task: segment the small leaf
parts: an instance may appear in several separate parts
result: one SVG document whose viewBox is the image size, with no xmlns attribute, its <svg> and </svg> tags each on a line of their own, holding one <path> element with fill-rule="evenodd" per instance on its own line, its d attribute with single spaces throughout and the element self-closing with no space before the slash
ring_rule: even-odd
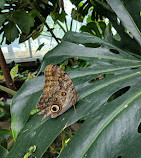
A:
<svg viewBox="0 0 141 158">
<path fill-rule="evenodd" d="M 0 0 L 0 9 L 4 9 L 4 5 L 6 0 Z"/>
<path fill-rule="evenodd" d="M 5 21 L 5 14 L 1 14 L 0 17 L 0 27 Z"/>
<path fill-rule="evenodd" d="M 98 28 L 97 24 L 95 22 L 91 22 L 89 23 L 85 26 L 83 26 L 79 29 L 83 32 L 87 32 L 93 35 L 96 35 L 97 37 L 101 37 L 101 35 Z"/>
<path fill-rule="evenodd" d="M 22 31 L 23 32 L 26 34 L 28 34 L 30 30 L 31 27 L 34 26 L 34 18 L 29 14 L 24 11 L 18 10 L 14 12 L 13 15 L 12 20 L 13 18 L 14 23 L 18 25 Z"/>
<path fill-rule="evenodd" d="M 40 111 L 39 109 L 35 108 L 31 111 L 30 115 L 33 115 Z"/>
<path fill-rule="evenodd" d="M 15 66 L 11 69 L 10 74 L 13 80 L 18 73 L 18 65 Z"/>
<path fill-rule="evenodd" d="M 4 75 L 0 75 L 0 79 L 1 81 L 5 80 Z"/>
<path fill-rule="evenodd" d="M 30 158 L 28 157 L 33 156 L 33 154 L 36 150 L 36 146 L 34 145 L 30 147 L 28 151 L 25 155 L 24 158 Z"/>
<path fill-rule="evenodd" d="M 41 50 L 42 48 L 45 44 L 46 43 L 44 43 L 40 44 L 41 45 L 37 48 L 36 52 Z"/>
<path fill-rule="evenodd" d="M 76 10 L 73 8 L 71 12 L 71 16 L 73 20 L 74 19 L 80 22 L 83 22 L 84 17 Z"/>
<path fill-rule="evenodd" d="M 13 42 L 17 37 L 18 39 L 19 33 L 19 32 L 16 26 L 13 22 L 9 22 L 4 28 L 4 36 L 6 37 L 9 42 Z"/>
<path fill-rule="evenodd" d="M 98 22 L 99 25 L 102 31 L 103 36 L 104 35 L 106 27 L 106 26 L 105 22 L 99 21 L 101 22 Z"/>
<path fill-rule="evenodd" d="M 92 16 L 88 15 L 87 22 L 88 23 L 92 21 L 91 17 Z"/>
<path fill-rule="evenodd" d="M 66 21 L 65 20 L 66 15 L 67 15 L 64 10 L 62 10 L 61 14 L 58 15 L 57 19 L 62 22 Z"/>
</svg>

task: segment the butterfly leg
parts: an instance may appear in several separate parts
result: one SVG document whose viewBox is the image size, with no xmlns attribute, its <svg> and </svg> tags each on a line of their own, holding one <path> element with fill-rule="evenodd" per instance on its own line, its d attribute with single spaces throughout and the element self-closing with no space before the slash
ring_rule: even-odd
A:
<svg viewBox="0 0 141 158">
<path fill-rule="evenodd" d="M 44 113 L 45 113 L 46 109 L 42 109 L 39 113 L 38 111 L 38 115 L 40 115 Z"/>
<path fill-rule="evenodd" d="M 45 114 L 41 120 L 42 122 L 48 115 L 49 117 L 52 113 L 49 109 L 49 108 L 44 111 Z M 42 114 L 43 114 L 43 113 L 42 112 Z"/>
</svg>

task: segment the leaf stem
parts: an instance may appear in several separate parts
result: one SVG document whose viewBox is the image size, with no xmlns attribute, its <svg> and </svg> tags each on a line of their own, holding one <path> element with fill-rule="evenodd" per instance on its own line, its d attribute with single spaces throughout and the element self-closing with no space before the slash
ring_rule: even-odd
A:
<svg viewBox="0 0 141 158">
<path fill-rule="evenodd" d="M 9 143 L 7 149 L 10 150 L 13 146 L 15 142 L 13 138 Z"/>
<path fill-rule="evenodd" d="M 65 20 L 66 30 L 69 31 L 68 29 L 67 20 L 65 16 Z"/>
<path fill-rule="evenodd" d="M 0 89 L 6 92 L 12 94 L 10 95 L 15 95 L 16 93 L 16 91 L 10 89 L 1 85 L 0 84 Z"/>
<path fill-rule="evenodd" d="M 60 27 L 63 31 L 65 33 L 67 32 L 65 30 L 59 21 L 56 21 L 56 22 Z"/>
<path fill-rule="evenodd" d="M 70 30 L 71 32 L 72 30 L 73 19 L 71 19 Z"/>
</svg>

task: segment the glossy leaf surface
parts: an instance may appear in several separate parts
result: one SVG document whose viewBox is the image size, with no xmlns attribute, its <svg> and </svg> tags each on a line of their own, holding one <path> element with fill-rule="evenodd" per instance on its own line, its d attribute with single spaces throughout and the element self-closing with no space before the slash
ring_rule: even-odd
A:
<svg viewBox="0 0 141 158">
<path fill-rule="evenodd" d="M 120 15 L 115 8 L 116 15 L 111 9 L 116 5 L 122 10 L 123 8 L 123 14 L 126 10 L 127 23 L 124 23 L 124 27 L 128 30 L 128 24 L 132 25 L 133 28 L 130 30 L 134 38 L 129 37 L 128 43 L 124 41 L 125 37 L 121 36 L 121 42 L 114 42 L 112 38 L 108 33 L 109 37 L 105 40 L 99 38 L 88 34 L 82 34 L 74 32 L 68 32 L 59 45 L 54 49 L 46 54 L 44 57 L 40 72 L 44 71 L 45 67 L 50 64 L 57 64 L 69 58 L 74 58 L 86 60 L 90 63 L 90 66 L 79 69 L 75 69 L 69 72 L 68 73 L 73 81 L 79 94 L 79 100 L 76 106 L 76 111 L 72 108 L 60 116 L 55 119 L 48 117 L 42 122 L 41 120 L 42 116 L 35 115 L 29 117 L 31 111 L 38 102 L 40 94 L 42 93 L 44 82 L 44 76 L 34 78 L 26 82 L 14 97 L 12 107 L 11 105 L 12 119 L 12 129 L 15 139 L 17 138 L 16 143 L 8 155 L 8 158 L 16 156 L 18 158 L 23 157 L 31 146 L 35 145 L 37 147 L 34 155 L 40 158 L 56 137 L 60 134 L 64 127 L 71 125 L 82 117 L 86 116 L 86 120 L 75 135 L 61 153 L 60 158 L 75 158 L 85 157 L 92 158 L 90 157 L 103 158 L 108 157 L 113 158 L 117 157 L 130 158 L 140 158 L 141 152 L 140 148 L 141 136 L 139 128 L 140 128 L 141 116 L 141 68 L 140 51 L 136 52 L 135 50 L 139 50 L 140 46 L 139 39 L 140 29 L 137 24 L 135 24 L 137 17 L 129 17 L 130 9 L 122 6 L 128 1 L 116 1 L 116 2 L 108 0 L 111 8 L 107 9 L 112 12 L 117 19 L 116 14 Z M 127 50 L 122 43 L 123 40 L 127 45 L 127 43 L 133 44 L 131 41 L 135 41 L 136 49 Z M 100 44 L 97 48 L 84 47 L 83 45 L 90 44 Z M 119 32 L 122 32 L 123 25 L 119 25 Z M 103 78 L 99 80 L 94 80 L 102 75 Z M 131 7 L 132 2 L 127 4 Z M 123 89 L 127 89 L 122 94 Z"/>
<path fill-rule="evenodd" d="M 48 52 L 44 58 L 44 61 L 42 65 L 43 70 L 47 64 L 55 64 L 64 60 L 67 58 L 76 57 L 86 60 L 92 64 L 89 67 L 71 71 L 68 73 L 72 79 L 80 96 L 80 100 L 76 105 L 76 112 L 72 109 L 69 110 L 61 116 L 55 119 L 48 118 L 43 122 L 41 122 L 42 116 L 35 115 L 32 119 L 31 117 L 26 125 L 26 123 L 33 108 L 38 102 L 44 83 L 44 76 L 34 78 L 29 81 L 27 81 L 14 97 L 11 109 L 12 115 L 12 128 L 15 138 L 21 130 L 24 127 L 17 140 L 15 145 L 9 155 L 18 153 L 19 157 L 25 154 L 32 145 L 38 146 L 35 153 L 39 158 L 42 155 L 53 141 L 60 133 L 66 125 L 68 126 L 85 116 L 87 117 L 86 121 L 62 153 L 64 156 L 70 154 L 69 157 L 74 157 L 76 147 L 79 140 L 83 147 L 78 144 L 77 157 L 82 157 L 86 154 L 93 154 L 94 150 L 92 150 L 93 146 L 99 147 L 98 142 L 103 141 L 108 144 L 109 149 L 107 153 L 106 147 L 101 148 L 101 150 L 105 150 L 104 154 L 106 155 L 112 154 L 109 152 L 118 147 L 117 151 L 113 153 L 114 155 L 123 154 L 121 149 L 123 142 L 126 142 L 128 137 L 134 136 L 133 140 L 128 143 L 127 151 L 134 144 L 132 144 L 136 139 L 136 153 L 139 153 L 138 148 L 140 136 L 137 131 L 140 119 L 140 95 L 141 69 L 141 64 L 140 60 L 133 57 L 125 52 L 118 50 L 120 54 L 116 54 L 109 50 L 116 48 L 112 44 L 110 49 L 105 47 L 93 48 L 88 48 L 75 44 L 76 41 L 81 43 L 102 41 L 101 39 L 85 34 L 78 34 L 69 32 L 66 36 L 63 42 L 50 52 Z M 130 87 L 128 91 L 116 99 L 110 102 L 107 101 L 114 93 L 124 87 Z M 100 80 L 92 82 L 88 82 L 101 75 L 106 75 L 106 77 Z M 110 144 L 112 137 L 114 137 L 114 142 Z M 104 41 L 105 45 L 110 45 Z M 81 100 L 81 99 L 86 100 L 86 102 Z M 73 152 L 70 152 L 70 147 Z M 130 127 L 133 130 L 129 130 Z"/>
</svg>

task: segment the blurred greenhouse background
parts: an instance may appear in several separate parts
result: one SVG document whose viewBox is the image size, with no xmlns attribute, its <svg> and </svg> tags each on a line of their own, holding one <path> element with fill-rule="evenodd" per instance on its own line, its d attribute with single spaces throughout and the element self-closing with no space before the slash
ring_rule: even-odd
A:
<svg viewBox="0 0 141 158">
<path fill-rule="evenodd" d="M 4 56 L 8 64 L 9 63 L 12 61 L 17 62 L 32 61 L 37 59 L 42 59 L 43 56 L 50 50 L 54 48 L 57 44 L 57 43 L 55 40 L 47 30 L 45 26 L 43 30 L 43 31 L 39 37 L 34 40 L 31 38 L 28 40 L 20 44 L 19 43 L 19 39 L 17 39 L 11 44 L 10 45 L 4 44 L 1 46 Z M 51 17 L 49 15 L 46 21 L 50 28 L 54 28 L 53 31 L 56 37 L 60 39 L 64 36 L 64 32 L 63 31 L 58 24 L 54 24 L 54 22 Z M 67 17 L 67 26 L 70 27 L 71 23 L 71 9 L 75 7 L 70 1 L 66 0 L 65 3 L 65 10 L 67 14 L 66 19 Z M 80 29 L 85 20 L 81 23 L 75 20 L 73 20 L 72 29 L 72 31 L 74 31 L 78 32 Z M 64 23 L 61 23 L 61 24 L 65 30 L 66 28 L 66 27 Z M 39 45 L 43 47 L 40 49 Z M 2 38 L 1 36 L 0 38 Z"/>
</svg>

